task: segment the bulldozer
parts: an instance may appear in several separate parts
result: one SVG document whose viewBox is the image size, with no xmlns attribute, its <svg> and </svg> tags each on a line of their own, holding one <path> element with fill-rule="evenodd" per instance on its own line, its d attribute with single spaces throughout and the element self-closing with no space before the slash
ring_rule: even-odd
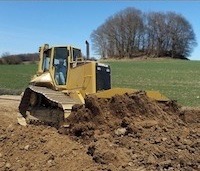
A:
<svg viewBox="0 0 200 171">
<path fill-rule="evenodd" d="M 111 69 L 109 65 L 99 62 L 90 60 L 89 53 L 89 44 L 86 40 L 86 57 L 84 58 L 80 49 L 72 46 L 54 46 L 50 47 L 49 44 L 45 44 L 39 47 L 39 60 L 37 73 L 33 77 L 23 94 L 19 106 L 19 111 L 24 118 L 28 121 L 45 123 L 59 128 L 59 127 L 67 125 L 66 120 L 71 114 L 73 106 L 77 104 L 84 104 L 86 100 L 84 100 L 87 95 L 94 95 L 100 98 L 110 98 L 117 94 L 120 95 L 127 93 L 133 93 L 139 90 L 134 89 L 122 88 L 111 88 Z M 169 99 L 157 91 L 146 91 L 147 96 L 158 101 L 168 101 Z"/>
</svg>

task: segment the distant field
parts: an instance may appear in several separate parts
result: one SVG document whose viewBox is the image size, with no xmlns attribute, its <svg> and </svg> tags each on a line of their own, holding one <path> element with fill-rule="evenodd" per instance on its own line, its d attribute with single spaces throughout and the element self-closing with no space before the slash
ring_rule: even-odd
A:
<svg viewBox="0 0 200 171">
<path fill-rule="evenodd" d="M 158 90 L 165 95 L 171 99 L 177 100 L 180 104 L 188 106 L 196 106 L 200 107 L 200 61 L 192 61 L 170 60 L 151 60 L 149 61 L 117 61 L 107 62 L 111 65 L 112 71 L 112 81 L 113 87 L 123 87 L 134 88 L 142 90 Z"/>
<path fill-rule="evenodd" d="M 111 64 L 112 74 L 112 87 L 121 87 L 134 88 L 142 90 L 158 90 L 165 95 L 171 99 L 178 100 L 179 103 L 183 105 L 188 106 L 200 107 L 200 61 L 191 61 L 169 60 L 152 60 L 148 61 L 115 61 L 105 62 Z M 34 64 L 27 65 L 0 65 L 0 91 L 6 93 L 13 92 L 16 94 L 22 92 L 26 88 L 29 81 L 36 71 L 37 66 Z"/>
<path fill-rule="evenodd" d="M 29 64 L 25 65 L 0 65 L 0 94 L 20 94 L 27 86 L 29 81 L 36 71 L 37 66 L 35 65 L 37 64 Z"/>
</svg>

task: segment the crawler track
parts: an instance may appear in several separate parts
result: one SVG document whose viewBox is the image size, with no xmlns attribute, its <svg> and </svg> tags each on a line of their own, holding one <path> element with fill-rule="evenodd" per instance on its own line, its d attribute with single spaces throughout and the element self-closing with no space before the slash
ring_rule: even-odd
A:
<svg viewBox="0 0 200 171">
<path fill-rule="evenodd" d="M 61 92 L 49 89 L 44 87 L 40 87 L 31 85 L 25 91 L 22 98 L 19 106 L 19 110 L 23 117 L 27 118 L 28 121 L 32 123 L 42 123 L 52 125 L 57 127 L 58 126 L 63 125 L 66 118 L 70 115 L 73 104 L 77 104 L 77 102 L 70 98 L 68 95 Z M 37 96 L 37 103 L 33 104 L 31 102 L 31 97 L 34 93 L 36 98 Z"/>
</svg>

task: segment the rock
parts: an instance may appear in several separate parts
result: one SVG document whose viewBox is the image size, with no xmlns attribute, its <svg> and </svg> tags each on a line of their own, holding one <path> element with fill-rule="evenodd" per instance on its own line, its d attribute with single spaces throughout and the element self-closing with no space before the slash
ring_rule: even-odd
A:
<svg viewBox="0 0 200 171">
<path fill-rule="evenodd" d="M 154 141 L 155 144 L 161 143 L 161 138 L 160 137 L 156 137 Z"/>
<path fill-rule="evenodd" d="M 115 130 L 115 134 L 119 136 L 122 135 L 124 135 L 126 132 L 126 128 L 119 128 Z"/>
<path fill-rule="evenodd" d="M 152 164 L 156 163 L 156 160 L 154 156 L 153 155 L 149 155 L 148 160 L 147 158 L 147 163 Z"/>
<path fill-rule="evenodd" d="M 133 161 L 134 160 L 138 158 L 138 155 L 137 154 L 133 154 L 131 157 Z"/>
<path fill-rule="evenodd" d="M 182 142 L 184 145 L 191 145 L 193 142 L 189 139 L 183 139 Z"/>
<path fill-rule="evenodd" d="M 128 166 L 133 166 L 133 162 L 128 162 Z"/>
<path fill-rule="evenodd" d="M 8 161 L 8 163 L 6 163 L 5 167 L 9 169 L 10 167 L 11 169 L 11 165 Z"/>
<path fill-rule="evenodd" d="M 164 167 L 171 167 L 171 162 L 173 161 L 169 160 L 168 160 L 161 162 L 158 164 Z"/>
<path fill-rule="evenodd" d="M 142 121 L 138 123 L 136 123 L 140 125 L 144 128 L 150 128 L 154 126 L 158 125 L 158 121 L 152 120 L 145 120 L 147 121 Z"/>
<path fill-rule="evenodd" d="M 21 116 L 18 116 L 17 118 L 18 124 L 20 124 L 22 126 L 27 126 L 27 123 L 25 118 Z"/>
<path fill-rule="evenodd" d="M 23 148 L 26 150 L 28 150 L 30 146 L 28 145 L 27 145 Z"/>
<path fill-rule="evenodd" d="M 50 165 L 52 165 L 52 160 L 51 159 L 46 162 Z"/>
<path fill-rule="evenodd" d="M 168 139 L 165 137 L 164 137 L 160 140 L 165 141 Z"/>
<path fill-rule="evenodd" d="M 0 154 L 0 158 L 3 156 L 1 152 Z"/>
<path fill-rule="evenodd" d="M 164 133 L 165 132 L 168 132 L 168 129 L 167 128 L 163 128 Z"/>
<path fill-rule="evenodd" d="M 179 163 L 177 166 L 177 169 L 180 169 L 181 167 L 181 165 Z"/>
<path fill-rule="evenodd" d="M 170 125 L 165 126 L 168 128 L 166 129 L 174 129 L 174 126 Z"/>
</svg>

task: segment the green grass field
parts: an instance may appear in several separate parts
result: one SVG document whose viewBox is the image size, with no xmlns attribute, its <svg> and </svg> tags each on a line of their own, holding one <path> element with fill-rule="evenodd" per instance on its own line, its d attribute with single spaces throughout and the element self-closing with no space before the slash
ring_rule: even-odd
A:
<svg viewBox="0 0 200 171">
<path fill-rule="evenodd" d="M 115 61 L 105 62 L 110 64 L 112 71 L 112 87 L 122 87 L 133 88 L 141 90 L 159 90 L 163 94 L 170 98 L 179 101 L 177 102 L 185 106 L 200 107 L 200 61 L 191 61 L 169 60 L 150 60 L 146 61 Z M 0 65 L 0 88 L 1 92 L 7 93 L 11 92 L 18 93 L 24 90 L 27 86 L 29 81 L 36 71 L 37 67 L 35 64 L 30 64 L 28 65 Z"/>
<path fill-rule="evenodd" d="M 36 72 L 37 67 L 36 64 L 28 64 L 26 65 L 0 65 L 0 94 L 20 94 L 27 86 L 31 78 Z"/>
<path fill-rule="evenodd" d="M 177 100 L 181 104 L 187 106 L 200 107 L 200 61 L 192 61 L 170 60 L 149 60 L 147 61 L 118 61 L 108 62 L 112 69 L 112 83 L 113 87 L 122 87 L 133 88 L 143 90 L 159 90 L 163 94 L 172 99 Z"/>
</svg>

